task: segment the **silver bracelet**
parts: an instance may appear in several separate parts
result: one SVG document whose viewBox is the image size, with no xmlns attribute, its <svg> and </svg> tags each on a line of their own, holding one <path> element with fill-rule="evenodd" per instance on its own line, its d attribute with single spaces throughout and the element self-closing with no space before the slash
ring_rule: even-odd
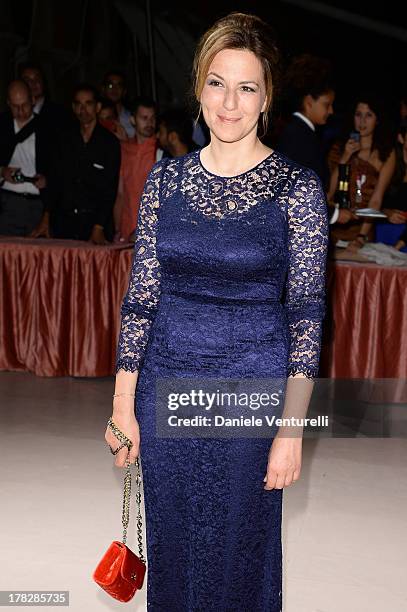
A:
<svg viewBox="0 0 407 612">
<path fill-rule="evenodd" d="M 123 393 L 119 393 L 117 394 L 113 394 L 113 398 L 123 396 L 128 396 L 134 398 L 135 396 L 135 394 Z"/>
</svg>

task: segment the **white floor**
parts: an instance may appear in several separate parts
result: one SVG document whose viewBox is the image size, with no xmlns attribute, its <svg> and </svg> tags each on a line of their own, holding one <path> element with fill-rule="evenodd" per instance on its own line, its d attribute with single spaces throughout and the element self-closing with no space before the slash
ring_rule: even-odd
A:
<svg viewBox="0 0 407 612">
<path fill-rule="evenodd" d="M 121 538 L 122 471 L 115 467 L 104 440 L 106 422 L 110 414 L 113 379 L 40 378 L 29 374 L 2 372 L 0 376 L 1 418 L 0 474 L 1 490 L 0 590 L 69 590 L 71 612 L 95 612 L 127 608 L 136 612 L 146 611 L 145 588 L 128 604 L 117 602 L 107 596 L 92 580 L 91 575 L 96 564 L 112 540 Z M 407 439 L 350 439 L 305 440 L 303 467 L 300 481 L 285 490 L 283 533 L 284 559 L 284 612 L 405 612 L 407 608 Z M 134 497 L 128 545 L 136 551 Z M 20 611 L 26 607 L 12 606 Z"/>
</svg>

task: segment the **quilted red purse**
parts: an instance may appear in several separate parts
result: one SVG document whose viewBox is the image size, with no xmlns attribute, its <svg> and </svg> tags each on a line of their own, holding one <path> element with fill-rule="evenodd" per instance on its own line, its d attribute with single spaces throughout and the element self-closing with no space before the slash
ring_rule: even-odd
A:
<svg viewBox="0 0 407 612">
<path fill-rule="evenodd" d="M 136 478 L 137 489 L 136 500 L 138 505 L 137 526 L 137 532 L 139 556 L 126 546 L 126 542 L 129 519 L 131 486 L 131 474 L 129 461 L 126 464 L 127 468 L 124 479 L 123 510 L 122 514 L 123 534 L 122 542 L 118 541 L 113 541 L 97 566 L 92 576 L 95 582 L 110 595 L 119 601 L 126 602 L 132 599 L 136 591 L 142 588 L 146 569 L 146 562 L 143 556 L 142 539 L 141 494 L 141 478 L 139 461 L 137 457 L 135 464 L 137 469 Z M 112 454 L 116 454 L 125 445 L 130 450 L 132 443 L 117 427 L 110 418 L 107 424 L 122 443 L 114 452 L 111 448 Z"/>
</svg>

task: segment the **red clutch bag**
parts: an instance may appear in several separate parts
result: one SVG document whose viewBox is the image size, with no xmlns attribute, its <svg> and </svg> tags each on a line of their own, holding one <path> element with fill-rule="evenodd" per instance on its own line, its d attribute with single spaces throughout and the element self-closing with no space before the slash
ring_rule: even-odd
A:
<svg viewBox="0 0 407 612">
<path fill-rule="evenodd" d="M 110 595 L 119 601 L 126 602 L 132 599 L 136 591 L 142 588 L 146 569 L 146 562 L 143 556 L 142 541 L 141 502 L 141 477 L 138 457 L 136 461 L 137 471 L 136 477 L 137 489 L 136 499 L 138 506 L 137 529 L 139 556 L 126 546 L 129 517 L 131 486 L 131 477 L 130 466 L 128 462 L 124 482 L 123 509 L 122 517 L 123 531 L 122 541 L 113 541 L 109 547 L 94 571 L 92 576 L 95 582 Z M 114 455 L 125 445 L 130 450 L 132 443 L 116 426 L 110 418 L 108 425 L 123 444 L 116 451 L 110 450 Z"/>
</svg>

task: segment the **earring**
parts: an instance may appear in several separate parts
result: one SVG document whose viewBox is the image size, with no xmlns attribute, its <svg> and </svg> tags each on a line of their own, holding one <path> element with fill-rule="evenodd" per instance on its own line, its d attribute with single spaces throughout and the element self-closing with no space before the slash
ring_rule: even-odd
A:
<svg viewBox="0 0 407 612">
<path fill-rule="evenodd" d="M 262 112 L 262 125 L 263 131 L 262 136 L 263 138 L 266 134 L 268 129 L 268 122 L 269 116 L 268 118 L 268 113 L 264 112 Z"/>
<path fill-rule="evenodd" d="M 196 126 L 199 120 L 201 114 L 202 108 L 201 102 L 199 105 L 199 109 L 198 114 L 194 121 L 195 126 Z"/>
</svg>

